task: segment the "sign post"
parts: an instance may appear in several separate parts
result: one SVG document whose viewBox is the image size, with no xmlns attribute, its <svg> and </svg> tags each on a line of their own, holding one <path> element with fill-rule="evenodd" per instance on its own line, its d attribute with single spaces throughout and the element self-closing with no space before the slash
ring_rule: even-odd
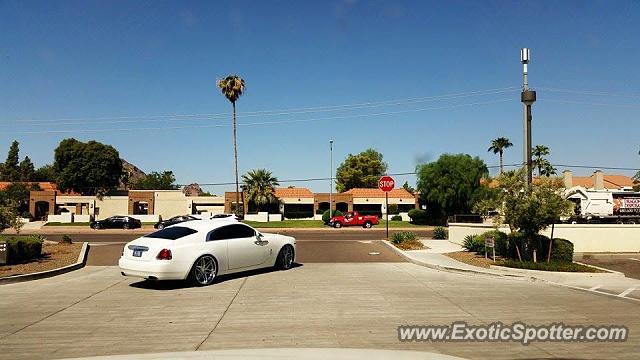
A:
<svg viewBox="0 0 640 360">
<path fill-rule="evenodd" d="M 485 259 L 487 259 L 487 252 L 486 248 L 489 247 L 493 248 L 492 249 L 492 259 L 495 263 L 495 242 L 493 237 L 487 236 L 485 239 Z"/>
<path fill-rule="evenodd" d="M 389 230 L 388 197 L 388 193 L 395 188 L 395 182 L 393 178 L 389 176 L 382 176 L 379 180 L 378 184 L 378 188 L 384 192 L 385 192 L 385 202 L 386 224 L 386 238 L 389 239 Z"/>
</svg>

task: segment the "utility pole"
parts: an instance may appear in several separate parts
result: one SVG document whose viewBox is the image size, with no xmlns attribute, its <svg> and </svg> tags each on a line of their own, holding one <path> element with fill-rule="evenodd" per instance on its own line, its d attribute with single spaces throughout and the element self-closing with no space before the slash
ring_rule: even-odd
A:
<svg viewBox="0 0 640 360">
<path fill-rule="evenodd" d="M 329 211 L 329 217 L 330 219 L 333 215 L 332 208 L 332 203 L 333 183 L 333 162 L 332 158 L 333 146 L 333 140 L 330 140 L 330 182 Z"/>
<path fill-rule="evenodd" d="M 521 95 L 521 101 L 524 105 L 524 159 L 523 163 L 526 169 L 527 175 L 527 184 L 532 184 L 532 155 L 531 157 L 532 149 L 531 123 L 532 119 L 531 108 L 536 99 L 536 92 L 529 90 L 528 83 L 528 64 L 530 60 L 530 50 L 527 48 L 521 48 L 521 62 L 523 65 L 523 85 Z"/>
</svg>

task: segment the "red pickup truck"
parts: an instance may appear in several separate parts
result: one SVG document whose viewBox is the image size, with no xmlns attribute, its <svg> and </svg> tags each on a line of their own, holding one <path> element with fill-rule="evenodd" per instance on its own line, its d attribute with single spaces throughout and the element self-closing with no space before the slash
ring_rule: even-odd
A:
<svg viewBox="0 0 640 360">
<path fill-rule="evenodd" d="M 357 212 L 348 212 L 341 216 L 334 216 L 329 220 L 328 225 L 336 228 L 340 228 L 343 226 L 361 226 L 365 228 L 370 228 L 374 225 L 377 225 L 379 222 L 378 217 L 374 215 L 361 215 Z"/>
</svg>

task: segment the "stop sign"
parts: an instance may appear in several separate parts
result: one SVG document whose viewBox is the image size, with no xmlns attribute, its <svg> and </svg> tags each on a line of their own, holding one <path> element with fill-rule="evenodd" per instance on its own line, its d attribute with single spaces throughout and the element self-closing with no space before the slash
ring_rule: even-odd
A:
<svg viewBox="0 0 640 360">
<path fill-rule="evenodd" d="M 379 189 L 385 192 L 389 192 L 394 189 L 395 185 L 395 182 L 393 178 L 389 176 L 382 176 L 379 180 L 378 185 Z"/>
</svg>

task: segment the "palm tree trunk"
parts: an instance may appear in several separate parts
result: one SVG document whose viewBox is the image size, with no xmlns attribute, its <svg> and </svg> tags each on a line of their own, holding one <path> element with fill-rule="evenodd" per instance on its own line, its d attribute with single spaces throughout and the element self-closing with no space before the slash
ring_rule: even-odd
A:
<svg viewBox="0 0 640 360">
<path fill-rule="evenodd" d="M 233 135 L 234 157 L 235 172 L 236 194 L 236 203 L 235 210 L 236 216 L 240 217 L 239 210 L 240 197 L 239 190 L 239 185 L 238 166 L 237 143 L 237 132 L 236 109 L 236 105 L 233 101 Z M 243 206 L 244 209 L 244 203 Z"/>
<path fill-rule="evenodd" d="M 500 169 L 500 174 L 504 173 L 503 172 L 503 151 L 500 151 L 499 153 Z"/>
</svg>

